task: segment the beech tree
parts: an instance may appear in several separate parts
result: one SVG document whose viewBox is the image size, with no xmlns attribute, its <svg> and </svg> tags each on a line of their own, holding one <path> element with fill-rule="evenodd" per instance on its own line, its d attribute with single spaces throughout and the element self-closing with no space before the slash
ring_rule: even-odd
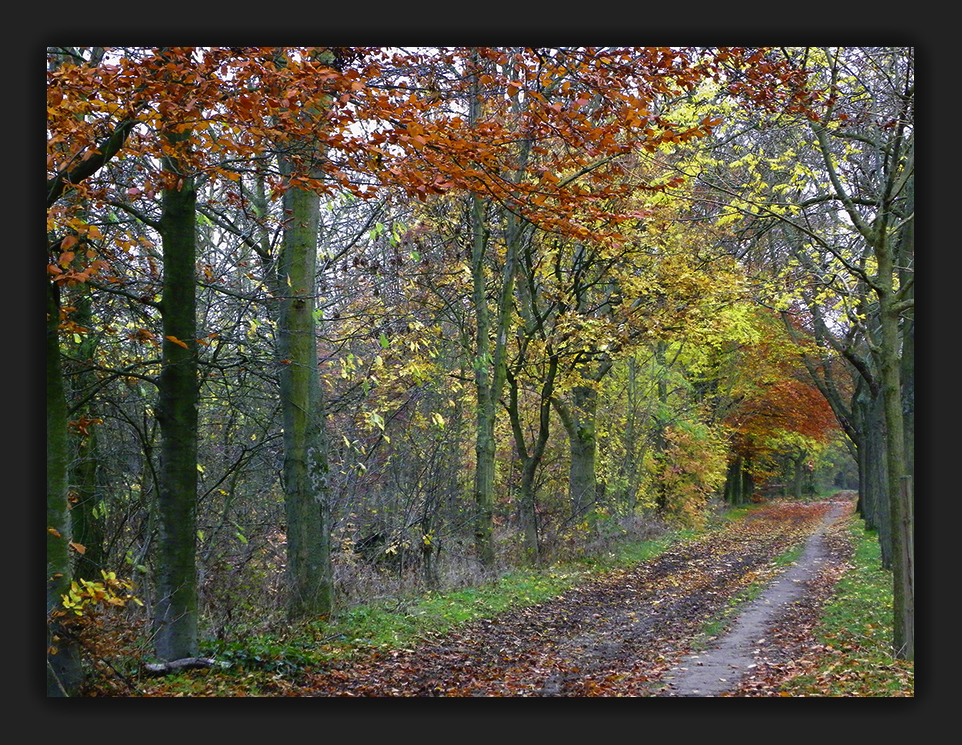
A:
<svg viewBox="0 0 962 745">
<path fill-rule="evenodd" d="M 753 494 L 745 491 L 744 485 L 749 483 L 761 487 L 778 475 L 780 457 L 788 457 L 794 461 L 796 489 L 800 489 L 800 470 L 805 462 L 815 457 L 817 449 L 828 440 L 831 433 L 838 425 L 832 409 L 820 391 L 810 380 L 802 361 L 803 349 L 793 342 L 774 314 L 765 311 L 757 320 L 761 331 L 755 344 L 743 345 L 739 351 L 738 374 L 740 379 L 732 388 L 730 394 L 738 399 L 726 407 L 725 421 L 733 432 L 733 463 L 726 492 L 734 503 L 747 501 Z"/>
<path fill-rule="evenodd" d="M 195 220 L 196 193 L 187 158 L 177 150 L 190 140 L 184 132 L 165 134 L 172 153 L 164 158 L 166 185 L 163 197 L 163 211 L 157 227 L 162 238 L 164 282 L 160 304 L 163 320 L 162 358 L 155 412 L 163 436 L 158 473 L 158 547 L 159 569 L 155 583 L 155 651 L 162 660 L 173 660 L 197 655 L 196 518 L 197 479 L 197 394 L 195 265 L 196 257 Z"/>
<path fill-rule="evenodd" d="M 303 173 L 306 179 L 319 179 L 323 171 L 317 164 L 325 155 L 318 150 L 311 132 L 323 121 L 324 91 L 319 91 L 299 103 L 303 112 L 297 138 L 279 154 L 280 174 L 286 180 L 283 199 L 283 237 L 273 276 L 275 297 L 279 300 L 277 353 L 280 366 L 280 388 L 284 428 L 284 482 L 287 517 L 289 616 L 293 619 L 322 616 L 331 613 L 333 598 L 330 549 L 330 505 L 327 444 L 318 368 L 315 326 L 316 290 L 320 197 L 316 191 L 298 185 L 296 176 Z M 337 64 L 332 52 L 317 53 L 313 60 L 330 65 Z M 283 68 L 298 64 L 298 60 L 280 59 Z"/>
</svg>

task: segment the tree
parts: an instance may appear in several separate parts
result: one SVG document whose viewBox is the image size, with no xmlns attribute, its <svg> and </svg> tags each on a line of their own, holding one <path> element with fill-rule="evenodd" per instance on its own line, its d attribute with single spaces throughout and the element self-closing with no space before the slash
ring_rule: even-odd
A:
<svg viewBox="0 0 962 745">
<path fill-rule="evenodd" d="M 61 345 L 49 354 L 50 428 L 81 428 L 100 417 L 101 466 L 118 469 L 103 510 L 103 562 L 127 562 L 137 579 L 152 590 L 158 656 L 191 655 L 204 612 L 220 635 L 232 625 L 226 589 L 260 547 L 273 546 L 260 568 L 286 571 L 286 593 L 261 584 L 261 598 L 284 598 L 288 618 L 324 617 L 334 604 L 333 560 L 352 561 L 354 542 L 381 534 L 381 560 L 397 546 L 397 579 L 418 556 L 426 583 L 437 582 L 439 538 L 475 539 L 463 559 L 491 569 L 504 531 L 520 528 L 529 559 L 548 558 L 556 534 L 602 514 L 612 500 L 650 507 L 645 485 L 659 481 L 665 512 L 688 519 L 701 509 L 718 473 L 723 397 L 711 395 L 734 379 L 709 377 L 699 351 L 737 345 L 724 314 L 746 294 L 737 259 L 719 253 L 727 228 L 687 172 L 693 146 L 722 124 L 722 109 L 704 109 L 705 96 L 732 90 L 761 105 L 796 112 L 797 71 L 774 50 L 670 48 L 447 48 L 443 49 L 214 47 L 86 50 L 48 78 L 48 275 Z M 59 433 L 50 438 L 50 525 L 60 537 L 70 487 L 91 482 L 64 450 Z M 73 571 L 69 539 L 51 545 L 51 566 Z M 56 378 L 67 373 L 66 410 L 62 416 Z M 631 411 L 615 395 L 630 389 Z M 73 511 L 78 532 L 89 513 Z M 518 524 L 501 521 L 511 508 Z"/>
<path fill-rule="evenodd" d="M 911 48 L 793 48 L 780 50 L 784 58 L 805 77 L 809 100 L 804 116 L 761 117 L 727 142 L 748 144 L 741 159 L 729 163 L 725 174 L 703 174 L 707 185 L 733 198 L 729 205 L 749 218 L 744 236 L 759 239 L 776 229 L 793 260 L 787 274 L 797 287 L 819 287 L 812 296 L 826 324 L 852 324 L 857 339 L 869 352 L 867 360 L 849 356 L 861 375 L 870 400 L 878 394 L 885 431 L 885 497 L 890 513 L 895 610 L 895 647 L 898 655 L 911 660 L 914 654 L 914 574 L 912 550 L 912 498 L 907 483 L 911 470 L 906 459 L 906 405 L 913 386 L 903 386 L 902 374 L 910 370 L 902 348 L 911 351 L 913 294 L 914 150 L 914 54 Z M 797 296 L 782 286 L 775 304 L 786 310 Z M 762 143 L 774 144 L 781 156 L 767 160 L 755 150 Z"/>
<path fill-rule="evenodd" d="M 71 584 L 73 573 L 71 563 L 71 530 L 68 503 L 69 482 L 68 451 L 68 414 L 64 388 L 60 343 L 61 327 L 67 323 L 60 300 L 62 287 L 85 279 L 98 268 L 94 264 L 74 272 L 75 248 L 87 234 L 97 234 L 76 213 L 76 208 L 70 203 L 74 196 L 122 147 L 133 126 L 133 120 L 124 119 L 111 128 L 99 129 L 93 126 L 86 132 L 87 140 L 77 145 L 48 135 L 48 154 L 47 213 L 46 362 L 47 444 L 46 456 L 47 486 L 46 508 L 47 518 L 46 554 L 47 558 L 47 696 L 72 696 L 82 682 L 79 652 L 63 625 L 62 599 Z M 56 134 L 60 122 L 66 128 L 84 129 L 91 126 L 82 107 L 64 110 L 60 107 L 62 92 L 48 81 L 63 74 L 65 56 L 75 56 L 81 63 L 73 68 L 83 70 L 96 64 L 103 52 L 95 49 L 86 57 L 78 50 L 64 50 L 65 54 L 53 54 L 48 75 L 47 125 Z"/>
<path fill-rule="evenodd" d="M 47 290 L 46 355 L 47 448 L 46 453 L 47 487 L 46 509 L 47 521 L 46 555 L 47 559 L 47 696 L 71 695 L 81 684 L 79 652 L 67 636 L 59 616 L 62 608 L 62 599 L 70 586 L 72 575 L 70 549 L 71 538 L 68 505 L 68 421 L 60 358 L 60 328 L 61 312 L 57 285 L 49 281 Z"/>
<path fill-rule="evenodd" d="M 902 379 L 902 317 L 913 305 L 911 262 L 914 256 L 913 245 L 914 200 L 911 185 L 914 181 L 914 67 L 911 50 L 893 50 L 870 58 L 872 76 L 857 90 L 857 96 L 868 92 L 878 105 L 886 106 L 882 117 L 874 122 L 866 142 L 872 161 L 882 167 L 863 206 L 858 182 L 850 186 L 842 179 L 839 148 L 849 142 L 850 131 L 843 125 L 848 116 L 836 102 L 831 101 L 820 121 L 811 123 L 834 194 L 874 258 L 875 271 L 863 275 L 878 300 L 879 331 L 869 337 L 873 355 L 878 367 L 884 407 L 888 477 L 887 490 L 893 539 L 894 602 L 895 606 L 894 645 L 898 658 L 914 660 L 914 615 L 913 492 L 906 458 Z M 826 53 L 832 93 L 847 93 L 846 77 L 851 65 L 841 53 Z M 838 135 L 829 125 L 837 120 L 843 123 Z"/>
<path fill-rule="evenodd" d="M 196 290 L 195 264 L 196 260 L 196 190 L 187 157 L 178 150 L 190 141 L 184 132 L 165 134 L 172 152 L 164 158 L 166 185 L 163 196 L 163 211 L 157 228 L 162 238 L 164 280 L 161 307 L 163 322 L 162 358 L 155 415 L 160 426 L 162 439 L 158 477 L 158 572 L 155 580 L 154 633 L 155 652 L 160 659 L 169 661 L 197 655 L 198 646 L 197 626 L 198 620 L 196 566 L 197 429 Z"/>
<path fill-rule="evenodd" d="M 333 584 L 330 550 L 330 504 L 327 443 L 324 427 L 324 406 L 319 378 L 315 322 L 317 257 L 320 197 L 314 189 L 299 186 L 297 176 L 318 180 L 323 173 L 316 163 L 325 155 L 315 149 L 310 132 L 323 121 L 324 92 L 302 101 L 305 131 L 279 154 L 281 176 L 285 178 L 283 202 L 283 237 L 274 273 L 274 294 L 281 306 L 277 318 L 277 346 L 284 431 L 284 455 L 283 476 L 287 521 L 288 616 L 293 620 L 328 615 L 333 608 Z M 330 65 L 335 63 L 332 52 L 314 54 L 313 60 Z M 281 67 L 297 64 L 295 60 L 281 59 Z"/>
</svg>

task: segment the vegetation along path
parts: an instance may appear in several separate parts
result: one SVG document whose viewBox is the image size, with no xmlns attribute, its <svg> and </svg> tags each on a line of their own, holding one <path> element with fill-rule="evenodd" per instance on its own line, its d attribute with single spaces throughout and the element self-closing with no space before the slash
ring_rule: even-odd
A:
<svg viewBox="0 0 962 745">
<path fill-rule="evenodd" d="M 790 672 L 794 659 L 805 654 L 812 639 L 808 634 L 845 563 L 847 546 L 832 530 L 855 506 L 848 500 L 815 503 L 774 502 L 695 540 L 678 544 L 659 557 L 626 570 L 619 570 L 549 601 L 476 622 L 456 632 L 428 639 L 414 648 L 385 652 L 335 665 L 312 676 L 307 688 L 317 696 L 771 696 L 772 681 Z M 779 561 L 788 552 L 794 561 Z"/>
</svg>

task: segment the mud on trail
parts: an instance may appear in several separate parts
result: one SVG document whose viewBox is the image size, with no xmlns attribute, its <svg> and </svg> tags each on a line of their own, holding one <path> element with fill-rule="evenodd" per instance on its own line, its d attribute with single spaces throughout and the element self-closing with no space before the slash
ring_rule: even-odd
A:
<svg viewBox="0 0 962 745">
<path fill-rule="evenodd" d="M 811 503 L 775 502 L 690 542 L 674 546 L 659 557 L 575 588 L 552 600 L 482 620 L 409 649 L 380 653 L 314 673 L 297 695 L 437 697 L 760 696 L 771 695 L 770 681 L 797 656 L 805 654 L 820 606 L 830 594 L 847 557 L 847 544 L 833 535 L 833 528 L 855 509 L 851 501 Z M 726 630 L 707 640 L 702 634 L 705 623 L 723 612 L 740 592 L 757 582 L 768 583 L 761 595 L 737 609 Z M 795 547 L 806 548 L 792 567 L 778 569 L 772 563 L 776 557 Z"/>
</svg>

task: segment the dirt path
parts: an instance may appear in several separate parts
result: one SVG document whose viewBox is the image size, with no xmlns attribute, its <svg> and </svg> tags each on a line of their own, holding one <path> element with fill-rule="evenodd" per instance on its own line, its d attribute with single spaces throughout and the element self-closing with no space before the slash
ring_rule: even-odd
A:
<svg viewBox="0 0 962 745">
<path fill-rule="evenodd" d="M 667 694 L 673 696 L 704 697 L 718 696 L 738 689 L 747 673 L 756 667 L 761 657 L 766 635 L 777 627 L 779 620 L 784 617 L 790 605 L 802 599 L 808 590 L 806 585 L 816 580 L 825 569 L 825 564 L 834 558 L 826 538 L 827 529 L 839 518 L 850 513 L 850 504 L 840 502 L 834 505 L 825 517 L 823 524 L 808 540 L 802 555 L 787 571 L 775 578 L 762 594 L 740 611 L 738 618 L 727 633 L 707 650 L 687 656 L 664 679 L 668 685 Z"/>
<path fill-rule="evenodd" d="M 455 633 L 428 639 L 413 649 L 381 653 L 316 673 L 298 695 L 343 696 L 667 696 L 767 695 L 757 681 L 771 678 L 773 669 L 804 650 L 806 635 L 837 576 L 828 570 L 840 564 L 839 543 L 828 540 L 829 526 L 854 508 L 851 502 L 773 503 L 744 519 L 712 531 L 699 540 L 677 545 L 656 559 L 580 587 L 550 601 L 476 622 Z M 738 593 L 758 581 L 771 583 L 760 597 L 739 612 L 737 623 L 706 649 L 693 654 L 706 621 L 721 614 Z M 797 563 L 781 574 L 771 563 L 780 554 L 802 544 L 806 547 Z"/>
</svg>

